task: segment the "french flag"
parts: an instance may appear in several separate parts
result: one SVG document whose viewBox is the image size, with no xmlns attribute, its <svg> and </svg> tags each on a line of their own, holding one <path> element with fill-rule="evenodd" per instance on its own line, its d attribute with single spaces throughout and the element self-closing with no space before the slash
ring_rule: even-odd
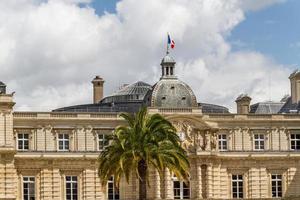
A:
<svg viewBox="0 0 300 200">
<path fill-rule="evenodd" d="M 175 46 L 175 44 L 174 39 L 173 41 L 168 33 L 168 45 L 173 49 Z"/>
</svg>

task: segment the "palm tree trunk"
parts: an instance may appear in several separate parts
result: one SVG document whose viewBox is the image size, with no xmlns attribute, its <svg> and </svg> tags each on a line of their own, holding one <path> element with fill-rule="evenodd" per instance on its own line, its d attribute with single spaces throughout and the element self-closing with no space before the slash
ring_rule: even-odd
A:
<svg viewBox="0 0 300 200">
<path fill-rule="evenodd" d="M 139 200 L 146 200 L 147 198 L 147 182 L 146 178 L 147 170 L 147 165 L 145 161 L 146 160 L 141 160 L 138 164 L 138 169 L 140 177 L 139 182 Z"/>
</svg>

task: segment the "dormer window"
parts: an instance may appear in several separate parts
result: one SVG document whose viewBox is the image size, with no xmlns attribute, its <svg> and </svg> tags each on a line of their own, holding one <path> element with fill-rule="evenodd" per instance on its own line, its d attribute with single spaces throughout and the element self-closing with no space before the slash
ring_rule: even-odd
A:
<svg viewBox="0 0 300 200">
<path fill-rule="evenodd" d="M 17 144 L 18 150 L 25 151 L 29 150 L 29 134 L 25 133 L 19 133 L 18 136 L 17 140 L 18 142 L 18 146 Z"/>
</svg>

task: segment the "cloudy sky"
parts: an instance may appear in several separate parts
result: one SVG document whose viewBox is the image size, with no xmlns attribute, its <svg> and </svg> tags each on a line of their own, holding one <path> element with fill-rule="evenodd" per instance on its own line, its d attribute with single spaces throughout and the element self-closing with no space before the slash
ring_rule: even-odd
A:
<svg viewBox="0 0 300 200">
<path fill-rule="evenodd" d="M 92 102 L 92 86 L 90 82 L 95 75 L 99 75 L 105 79 L 105 95 L 109 95 L 123 84 L 140 80 L 153 84 L 160 78 L 160 60 L 165 55 L 166 33 L 170 32 L 177 46 L 170 54 L 177 60 L 176 68 L 178 77 L 189 84 L 194 91 L 199 102 L 206 102 L 224 105 L 234 110 L 235 106 L 234 100 L 241 93 L 247 93 L 253 98 L 253 102 L 272 100 L 277 101 L 290 92 L 288 76 L 300 62 L 300 43 L 299 12 L 300 2 L 295 0 L 154 0 L 10 0 L 0 0 L 0 79 L 7 84 L 9 93 L 15 91 L 16 110 L 48 111 L 59 107 Z"/>
</svg>

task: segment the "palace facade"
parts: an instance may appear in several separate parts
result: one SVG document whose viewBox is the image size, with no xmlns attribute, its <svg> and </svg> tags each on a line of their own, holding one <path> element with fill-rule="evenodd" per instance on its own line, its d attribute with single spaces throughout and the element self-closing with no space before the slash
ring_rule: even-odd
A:
<svg viewBox="0 0 300 200">
<path fill-rule="evenodd" d="M 175 60 L 168 54 L 162 59 L 161 66 L 162 74 L 160 80 L 153 86 L 143 82 L 138 82 L 125 86 L 113 94 L 103 98 L 104 80 L 98 76 L 92 81 L 94 97 L 94 103 L 61 108 L 48 112 L 15 112 L 14 107 L 13 94 L 7 94 L 5 84 L 0 83 L 0 200 L 32 200 L 36 199 L 47 200 L 118 200 L 134 200 L 138 198 L 138 181 L 136 177 L 132 176 L 128 185 L 123 179 L 119 188 L 115 188 L 113 182 L 113 176 L 105 188 L 101 186 L 97 170 L 97 159 L 100 153 L 108 144 L 106 139 L 116 126 L 125 123 L 119 116 L 119 112 L 136 112 L 141 106 L 148 105 L 150 113 L 160 113 L 170 120 L 177 129 L 181 139 L 183 147 L 187 150 L 191 165 L 189 182 L 184 182 L 176 178 L 167 169 L 161 178 L 155 170 L 151 169 L 150 174 L 151 178 L 147 196 L 149 200 L 187 199 L 192 200 L 209 199 L 213 200 L 222 199 L 300 199 L 300 75 L 299 71 L 293 72 L 289 77 L 291 84 L 291 95 L 285 97 L 279 102 L 261 102 L 251 105 L 251 98 L 246 95 L 241 95 L 236 99 L 237 113 L 230 113 L 226 107 L 206 103 L 198 102 L 191 88 L 186 84 L 178 79 L 175 74 Z"/>
</svg>

